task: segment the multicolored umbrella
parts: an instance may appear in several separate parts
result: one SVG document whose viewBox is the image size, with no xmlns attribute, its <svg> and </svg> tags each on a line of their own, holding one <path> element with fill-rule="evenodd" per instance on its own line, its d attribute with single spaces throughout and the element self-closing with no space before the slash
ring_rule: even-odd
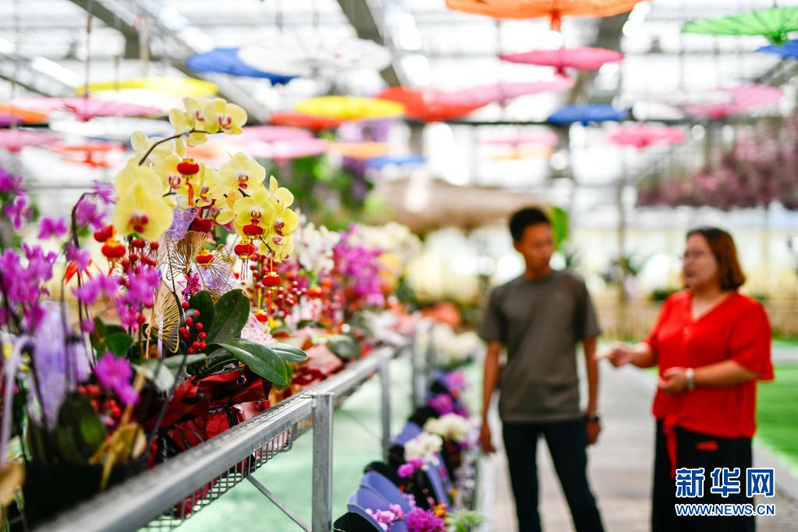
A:
<svg viewBox="0 0 798 532">
<path fill-rule="evenodd" d="M 27 147 L 35 147 L 51 145 L 60 141 L 59 137 L 45 131 L 22 129 L 7 129 L 5 130 L 0 130 L 0 147 L 1 147 L 12 153 L 17 153 Z"/>
<path fill-rule="evenodd" d="M 461 104 L 482 105 L 495 102 L 503 104 L 517 97 L 545 92 L 557 92 L 571 89 L 574 85 L 574 79 L 559 77 L 550 81 L 525 82 L 521 83 L 501 83 L 460 90 L 449 93 L 446 97 L 447 101 Z"/>
<path fill-rule="evenodd" d="M 798 31 L 798 7 L 785 7 L 754 11 L 742 14 L 712 19 L 702 20 L 685 24 L 682 28 L 682 33 L 691 33 L 717 35 L 761 35 L 767 38 L 774 44 L 783 44 L 787 42 L 789 33 Z"/>
<path fill-rule="evenodd" d="M 378 94 L 377 98 L 394 101 L 403 105 L 405 109 L 404 113 L 407 118 L 427 122 L 440 122 L 459 119 L 464 117 L 484 105 L 479 102 L 475 103 L 451 101 L 450 95 L 433 89 L 419 89 L 403 87 L 391 87 Z"/>
<path fill-rule="evenodd" d="M 780 45 L 772 45 L 761 47 L 756 51 L 763 53 L 769 53 L 778 55 L 784 59 L 793 58 L 798 57 L 798 40 L 792 40 Z"/>
<path fill-rule="evenodd" d="M 561 48 L 554 50 L 540 50 L 513 54 L 499 55 L 503 61 L 516 63 L 554 67 L 559 75 L 566 75 L 566 68 L 581 70 L 595 70 L 607 63 L 620 61 L 624 57 L 623 53 L 602 48 L 588 47 L 578 48 Z"/>
<path fill-rule="evenodd" d="M 287 76 L 333 77 L 343 72 L 357 70 L 381 70 L 391 63 L 391 55 L 389 51 L 373 41 L 348 37 L 334 38 L 316 33 L 310 35 L 297 33 L 274 38 L 264 39 L 241 47 L 238 52 L 238 56 L 244 64 L 261 71 Z"/>
<path fill-rule="evenodd" d="M 612 130 L 606 137 L 610 142 L 619 146 L 626 146 L 641 149 L 655 145 L 672 144 L 679 143 L 685 140 L 686 136 L 685 132 L 680 129 L 670 127 L 638 124 L 620 126 Z"/>
<path fill-rule="evenodd" d="M 238 56 L 239 48 L 216 48 L 211 51 L 191 56 L 186 61 L 186 66 L 195 72 L 218 73 L 241 77 L 246 77 L 264 79 L 270 81 L 272 85 L 284 85 L 296 77 L 261 71 L 246 64 Z"/>
<path fill-rule="evenodd" d="M 77 118 L 84 122 L 96 117 L 107 117 L 111 116 L 122 117 L 144 117 L 155 116 L 163 114 L 159 109 L 153 107 L 90 97 L 77 97 L 73 98 L 27 98 L 14 100 L 14 103 L 23 107 L 49 113 L 62 111 L 71 113 Z"/>
<path fill-rule="evenodd" d="M 574 104 L 563 107 L 548 117 L 548 122 L 558 125 L 564 125 L 576 123 L 580 123 L 584 125 L 591 123 L 596 123 L 612 121 L 622 121 L 628 117 L 628 113 L 626 110 L 618 109 L 606 104 Z"/>
<path fill-rule="evenodd" d="M 563 16 L 580 16 L 607 17 L 630 11 L 640 0 L 446 0 L 446 4 L 449 9 L 475 14 L 485 15 L 498 19 L 522 19 L 544 17 L 550 18 L 551 30 L 561 31 L 561 21 Z"/>
<path fill-rule="evenodd" d="M 48 113 L 22 107 L 12 103 L 0 103 L 0 115 L 4 115 L 17 118 L 23 123 L 38 123 L 43 122 L 48 119 Z"/>
<path fill-rule="evenodd" d="M 318 131 L 334 129 L 340 126 L 342 121 L 337 119 L 321 117 L 311 116 L 302 113 L 291 111 L 281 112 L 272 114 L 269 118 L 269 122 L 274 125 L 300 127 Z"/>
<path fill-rule="evenodd" d="M 363 120 L 401 116 L 404 111 L 404 106 L 393 101 L 372 98 L 348 96 L 323 96 L 302 101 L 296 105 L 296 111 L 310 116 L 328 118 L 343 121 Z"/>
<path fill-rule="evenodd" d="M 776 104 L 783 97 L 783 91 L 778 88 L 760 84 L 748 84 L 733 88 L 720 88 L 710 92 L 712 92 L 730 96 L 725 100 L 707 103 L 687 105 L 687 111 L 694 116 L 706 117 L 715 120 L 721 120 L 733 115 L 739 114 L 754 108 L 767 106 Z"/>
</svg>

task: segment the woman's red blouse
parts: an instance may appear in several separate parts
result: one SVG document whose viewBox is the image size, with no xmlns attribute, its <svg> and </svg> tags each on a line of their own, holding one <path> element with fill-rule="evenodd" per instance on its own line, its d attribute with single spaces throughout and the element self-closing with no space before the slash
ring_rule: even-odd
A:
<svg viewBox="0 0 798 532">
<path fill-rule="evenodd" d="M 755 430 L 756 380 L 772 380 L 774 375 L 771 359 L 771 328 L 764 308 L 757 301 L 735 292 L 697 320 L 692 319 L 690 291 L 675 293 L 665 301 L 654 330 L 646 341 L 652 348 L 657 358 L 660 376 L 671 367 L 696 368 L 730 360 L 757 374 L 759 378 L 738 385 L 726 387 L 701 387 L 671 396 L 658 389 L 654 400 L 653 414 L 658 419 L 691 431 L 724 438 L 753 437 Z"/>
</svg>

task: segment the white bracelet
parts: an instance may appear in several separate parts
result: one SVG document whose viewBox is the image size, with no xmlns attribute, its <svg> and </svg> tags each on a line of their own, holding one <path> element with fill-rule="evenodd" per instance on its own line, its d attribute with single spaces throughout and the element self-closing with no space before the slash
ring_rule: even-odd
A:
<svg viewBox="0 0 798 532">
<path fill-rule="evenodd" d="M 693 390 L 695 386 L 694 379 L 694 369 L 692 368 L 687 368 L 685 373 L 687 382 L 687 388 L 688 392 Z"/>
</svg>

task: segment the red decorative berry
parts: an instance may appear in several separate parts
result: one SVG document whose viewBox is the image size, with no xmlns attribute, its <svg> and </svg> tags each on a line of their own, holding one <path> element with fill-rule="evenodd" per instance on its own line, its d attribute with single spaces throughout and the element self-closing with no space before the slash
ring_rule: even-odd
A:
<svg viewBox="0 0 798 532">
<path fill-rule="evenodd" d="M 188 301 L 183 301 L 182 303 L 182 307 L 183 309 L 187 309 L 191 306 L 190 305 Z"/>
<path fill-rule="evenodd" d="M 159 243 L 156 241 L 152 241 L 154 242 L 150 242 L 149 246 L 152 251 L 157 251 L 159 248 Z"/>
<path fill-rule="evenodd" d="M 145 244 L 144 240 L 143 240 L 139 238 L 133 238 L 131 241 L 131 245 L 132 247 L 140 249 L 144 248 Z"/>
<path fill-rule="evenodd" d="M 185 320 L 187 326 L 191 327 L 194 325 L 194 321 L 193 318 L 190 317 Z"/>
<path fill-rule="evenodd" d="M 199 332 L 198 338 L 201 340 L 205 340 L 207 338 L 207 334 L 205 332 L 201 332 L 200 334 Z"/>
<path fill-rule="evenodd" d="M 194 354 L 196 352 L 194 348 L 193 347 L 189 347 L 187 350 L 187 353 L 190 354 Z"/>
<path fill-rule="evenodd" d="M 211 219 L 207 219 L 196 217 L 193 221 L 191 225 L 190 229 L 194 231 L 207 233 L 211 231 L 213 221 Z"/>
<path fill-rule="evenodd" d="M 139 324 L 140 325 L 144 324 L 146 322 L 146 318 L 143 314 L 139 314 L 137 317 L 137 321 Z"/>
<path fill-rule="evenodd" d="M 204 328 L 204 326 L 202 322 L 197 322 L 195 328 L 198 331 L 202 331 Z"/>
</svg>

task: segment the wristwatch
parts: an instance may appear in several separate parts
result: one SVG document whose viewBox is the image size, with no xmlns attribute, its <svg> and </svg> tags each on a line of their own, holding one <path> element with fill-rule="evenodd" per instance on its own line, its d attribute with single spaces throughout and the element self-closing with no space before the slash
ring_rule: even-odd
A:
<svg viewBox="0 0 798 532">
<path fill-rule="evenodd" d="M 586 414 L 585 419 L 590 422 L 600 422 L 600 417 L 598 413 L 592 413 L 590 414 Z"/>
</svg>

